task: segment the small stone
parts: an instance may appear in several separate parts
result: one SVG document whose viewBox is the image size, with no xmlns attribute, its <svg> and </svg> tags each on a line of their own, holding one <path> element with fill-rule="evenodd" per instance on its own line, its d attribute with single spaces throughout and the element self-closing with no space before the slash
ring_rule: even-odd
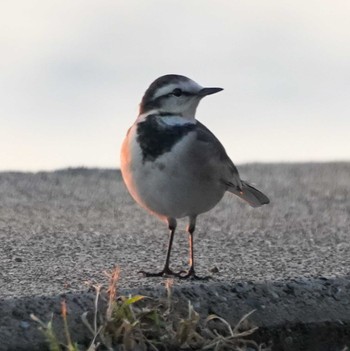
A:
<svg viewBox="0 0 350 351">
<path fill-rule="evenodd" d="M 17 262 L 22 262 L 23 261 L 22 258 L 18 257 L 16 257 L 15 260 Z"/>
<path fill-rule="evenodd" d="M 250 286 L 246 283 L 244 282 L 240 282 L 236 284 L 235 289 L 237 293 L 246 293 L 252 290 L 252 286 Z"/>
<path fill-rule="evenodd" d="M 21 321 L 20 323 L 20 327 L 23 329 L 28 329 L 30 325 L 30 323 L 26 321 Z"/>
<path fill-rule="evenodd" d="M 291 336 L 287 336 L 289 337 L 286 337 L 284 341 L 287 346 L 289 346 L 293 345 L 294 340 L 293 339 Z"/>
<path fill-rule="evenodd" d="M 218 267 L 215 266 L 211 268 L 210 271 L 212 273 L 219 273 L 219 271 Z"/>
</svg>

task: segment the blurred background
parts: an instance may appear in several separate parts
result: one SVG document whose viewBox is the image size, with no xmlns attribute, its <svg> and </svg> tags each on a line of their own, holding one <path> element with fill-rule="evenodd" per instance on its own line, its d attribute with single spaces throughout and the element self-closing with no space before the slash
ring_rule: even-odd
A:
<svg viewBox="0 0 350 351">
<path fill-rule="evenodd" d="M 13 0 L 0 2 L 0 107 L 0 169 L 29 171 L 50 170 L 71 166 L 100 167 L 114 168 L 119 166 L 119 150 L 127 129 L 135 120 L 142 95 L 152 81 L 163 74 L 174 73 L 186 75 L 204 86 L 218 86 L 226 89 L 221 93 L 203 100 L 196 116 L 219 137 L 235 163 L 350 160 L 350 2 L 346 0 L 273 1 L 195 0 L 188 1 L 170 0 L 127 1 L 109 0 Z"/>
</svg>

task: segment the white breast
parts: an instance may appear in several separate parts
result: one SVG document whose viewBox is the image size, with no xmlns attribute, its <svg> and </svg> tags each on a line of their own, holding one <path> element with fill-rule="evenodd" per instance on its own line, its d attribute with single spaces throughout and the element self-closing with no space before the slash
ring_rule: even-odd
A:
<svg viewBox="0 0 350 351">
<path fill-rule="evenodd" d="M 204 164 L 193 164 L 190 155 L 191 148 L 196 141 L 196 135 L 192 132 L 188 133 L 181 141 L 174 145 L 171 151 L 160 156 L 154 161 L 144 161 L 142 157 L 142 151 L 136 139 L 136 124 L 130 130 L 123 144 L 122 150 L 121 165 L 122 174 L 125 182 L 130 193 L 139 204 L 163 219 L 168 217 L 179 218 L 192 215 L 196 215 L 207 211 L 214 207 L 222 197 L 225 191 L 219 183 L 214 181 L 206 174 L 207 170 Z M 165 118 L 170 123 L 182 123 L 178 117 Z"/>
</svg>

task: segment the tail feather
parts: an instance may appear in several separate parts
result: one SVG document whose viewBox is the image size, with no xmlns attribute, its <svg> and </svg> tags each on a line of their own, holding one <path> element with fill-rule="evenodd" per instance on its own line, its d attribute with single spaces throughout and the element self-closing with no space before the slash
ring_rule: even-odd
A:
<svg viewBox="0 0 350 351">
<path fill-rule="evenodd" d="M 255 188 L 244 181 L 241 181 L 242 185 L 241 191 L 236 188 L 229 188 L 228 190 L 241 198 L 247 202 L 253 207 L 259 207 L 270 202 L 269 198 L 261 192 Z"/>
</svg>

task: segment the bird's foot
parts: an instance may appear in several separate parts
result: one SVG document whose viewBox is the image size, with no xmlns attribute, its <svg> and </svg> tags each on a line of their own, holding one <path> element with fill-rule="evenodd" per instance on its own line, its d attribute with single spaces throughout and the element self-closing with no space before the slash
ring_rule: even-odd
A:
<svg viewBox="0 0 350 351">
<path fill-rule="evenodd" d="M 169 277 L 173 276 L 182 278 L 181 277 L 181 273 L 183 272 L 177 273 L 173 272 L 170 268 L 166 267 L 162 270 L 162 271 L 154 273 L 152 272 L 147 272 L 142 270 L 138 272 L 144 275 L 144 277 L 165 277 L 169 276 Z"/>
<path fill-rule="evenodd" d="M 209 276 L 200 276 L 196 275 L 195 271 L 192 266 L 186 273 L 186 271 L 182 271 L 178 273 L 180 274 L 177 276 L 181 279 L 198 280 L 207 281 L 213 277 Z"/>
</svg>

